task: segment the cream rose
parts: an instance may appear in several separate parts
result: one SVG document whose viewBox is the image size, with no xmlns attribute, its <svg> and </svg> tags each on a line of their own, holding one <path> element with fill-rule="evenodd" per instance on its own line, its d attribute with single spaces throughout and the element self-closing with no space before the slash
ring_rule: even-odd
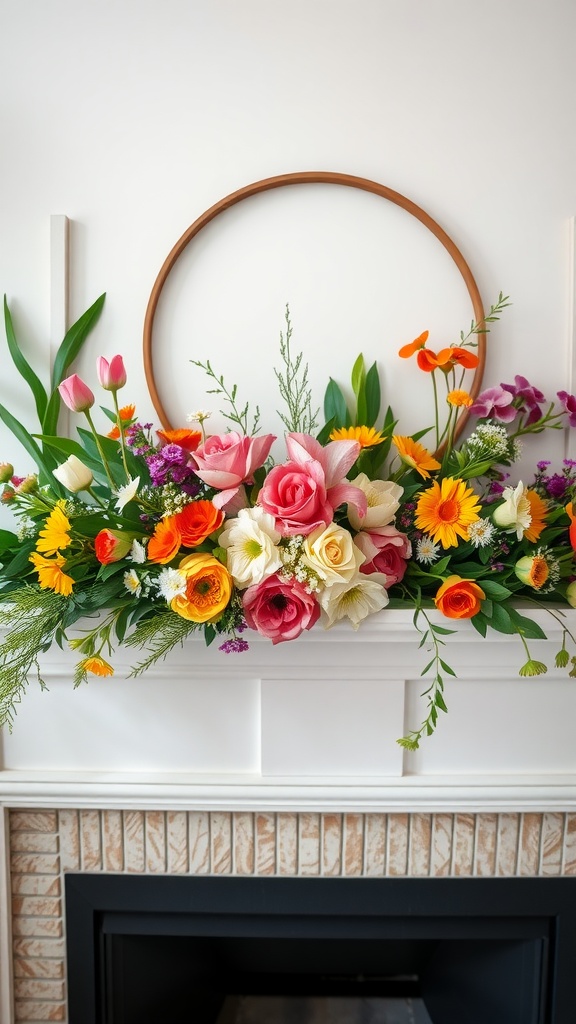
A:
<svg viewBox="0 0 576 1024">
<path fill-rule="evenodd" d="M 351 525 L 356 531 L 386 526 L 392 522 L 399 507 L 399 503 L 403 493 L 403 487 L 391 481 L 370 480 L 366 474 L 360 473 L 351 483 L 365 494 L 367 501 L 367 510 L 365 516 L 361 519 L 353 505 L 348 505 L 348 518 Z"/>
<path fill-rule="evenodd" d="M 333 523 L 326 528 L 319 527 L 305 539 L 303 546 L 303 560 L 320 578 L 327 587 L 335 583 L 342 583 L 350 581 L 357 573 L 360 566 L 365 561 L 365 555 L 355 546 L 351 533 L 337 524 Z"/>
</svg>

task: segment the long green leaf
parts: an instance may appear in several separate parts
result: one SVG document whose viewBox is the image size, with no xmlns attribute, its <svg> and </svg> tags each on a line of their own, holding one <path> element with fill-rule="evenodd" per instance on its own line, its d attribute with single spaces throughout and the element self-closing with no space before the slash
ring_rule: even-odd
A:
<svg viewBox="0 0 576 1024">
<path fill-rule="evenodd" d="M 32 436 L 23 426 L 4 406 L 0 405 L 0 417 L 32 458 L 38 469 L 40 476 L 40 484 L 50 483 L 58 495 L 62 495 L 62 488 L 52 475 L 49 461 L 46 460 L 43 453 Z"/>
<path fill-rule="evenodd" d="M 364 384 L 365 378 L 365 366 L 363 354 L 361 352 L 355 362 L 352 371 L 351 378 L 352 388 L 357 400 L 358 400 Z"/>
<path fill-rule="evenodd" d="M 366 398 L 366 426 L 374 426 L 379 415 L 381 403 L 381 393 L 379 377 L 375 361 L 370 368 L 366 376 L 365 390 Z"/>
<path fill-rule="evenodd" d="M 326 389 L 324 401 L 324 412 L 326 420 L 334 419 L 335 427 L 338 428 L 351 426 L 351 418 L 342 391 L 336 382 L 331 377 L 329 383 Z"/>
<path fill-rule="evenodd" d="M 39 421 L 42 422 L 46 409 L 48 398 L 46 389 L 24 356 L 16 339 L 11 314 L 7 302 L 6 295 L 4 295 L 4 314 L 6 335 L 9 351 L 15 366 L 30 388 L 34 397 Z"/>
<path fill-rule="evenodd" d="M 75 323 L 67 332 L 57 352 L 52 373 L 52 392 L 42 421 L 42 432 L 49 435 L 56 435 L 61 402 L 57 387 L 65 377 L 71 364 L 78 354 L 88 334 L 95 324 L 102 310 L 105 299 L 105 292 L 96 301 Z"/>
</svg>

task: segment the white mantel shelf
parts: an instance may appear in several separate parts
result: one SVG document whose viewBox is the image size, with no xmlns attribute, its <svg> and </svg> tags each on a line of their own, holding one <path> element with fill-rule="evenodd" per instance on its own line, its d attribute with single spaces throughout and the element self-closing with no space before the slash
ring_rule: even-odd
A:
<svg viewBox="0 0 576 1024">
<path fill-rule="evenodd" d="M 294 811 L 576 811 L 576 680 L 554 667 L 554 657 L 561 644 L 562 626 L 543 609 L 532 613 L 550 639 L 530 642 L 531 654 L 549 665 L 547 675 L 524 679 L 517 672 L 525 657 L 519 638 L 493 633 L 483 640 L 468 622 L 456 624 L 456 634 L 446 638 L 445 659 L 457 672 L 458 678 L 445 677 L 448 714 L 441 716 L 435 736 L 423 739 L 418 753 L 402 751 L 395 739 L 420 724 L 425 708 L 421 669 L 430 657 L 419 646 L 410 611 L 390 610 L 370 619 L 356 632 L 344 624 L 328 632 L 316 629 L 294 642 L 275 646 L 249 633 L 250 651 L 228 656 L 194 638 L 138 680 L 126 678 L 138 652 L 120 650 L 113 658 L 117 674 L 72 690 L 74 656 L 55 647 L 42 660 L 48 694 L 32 681 L 16 717 L 13 733 L 0 736 L 0 806 L 89 808 Z M 567 627 L 576 631 L 576 610 L 562 609 Z"/>
</svg>

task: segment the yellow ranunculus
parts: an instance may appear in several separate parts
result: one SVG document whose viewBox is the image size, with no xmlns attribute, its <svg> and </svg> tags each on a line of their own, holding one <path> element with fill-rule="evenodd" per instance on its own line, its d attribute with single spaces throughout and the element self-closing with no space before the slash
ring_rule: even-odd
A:
<svg viewBox="0 0 576 1024">
<path fill-rule="evenodd" d="M 186 594 L 177 596 L 172 600 L 170 606 L 175 613 L 194 622 L 203 623 L 215 622 L 219 619 L 229 602 L 232 594 L 233 583 L 229 572 L 215 557 L 206 553 L 197 553 L 185 557 L 178 566 L 179 572 L 186 577 Z"/>
</svg>

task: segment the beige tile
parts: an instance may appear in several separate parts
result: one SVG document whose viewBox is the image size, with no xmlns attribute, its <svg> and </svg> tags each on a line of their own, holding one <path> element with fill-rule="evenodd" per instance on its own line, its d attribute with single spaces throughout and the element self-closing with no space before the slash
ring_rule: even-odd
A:
<svg viewBox="0 0 576 1024">
<path fill-rule="evenodd" d="M 26 1022 L 26 1024 L 34 1024 L 45 1021 L 62 1022 L 66 1020 L 66 1008 L 65 1004 L 58 1004 L 47 1002 L 43 1002 L 24 1000 L 15 1002 L 15 1019 L 19 1022 Z"/>
<path fill-rule="evenodd" d="M 60 859 L 58 855 L 36 854 L 14 854 L 11 858 L 11 872 L 18 874 L 58 874 L 60 869 Z"/>
<path fill-rule="evenodd" d="M 472 876 L 474 861 L 475 816 L 471 814 L 456 814 L 454 824 L 453 853 L 453 874 L 457 876 Z"/>
<path fill-rule="evenodd" d="M 543 814 L 542 829 L 542 851 L 541 874 L 547 876 L 555 876 L 561 873 L 564 835 L 565 816 L 561 813 L 548 812 Z"/>
<path fill-rule="evenodd" d="M 190 874 L 206 874 L 210 872 L 210 817 L 208 812 L 189 812 L 188 817 L 190 864 Z"/>
<path fill-rule="evenodd" d="M 22 937 L 14 939 L 13 948 L 13 952 L 15 957 L 23 959 L 29 959 L 38 958 L 43 959 L 48 958 L 63 959 L 65 956 L 65 943 L 63 939 L 59 938 L 46 938 Z"/>
<path fill-rule="evenodd" d="M 408 814 L 394 813 L 388 816 L 388 840 L 387 863 L 387 873 L 391 876 L 404 876 L 407 872 L 408 834 Z"/>
<path fill-rule="evenodd" d="M 210 814 L 211 852 L 211 869 L 214 874 L 230 874 L 232 870 L 232 829 L 231 814 L 223 812 L 214 812 Z"/>
<path fill-rule="evenodd" d="M 342 871 L 342 814 L 324 814 L 322 818 L 322 874 L 326 876 L 339 876 Z"/>
<path fill-rule="evenodd" d="M 234 873 L 240 875 L 252 875 L 254 871 L 254 814 L 246 812 L 235 812 L 233 818 Z"/>
<path fill-rule="evenodd" d="M 172 811 L 167 813 L 166 819 L 167 835 L 167 871 L 172 874 L 186 874 L 188 870 L 188 823 L 186 811 L 178 812 Z"/>
<path fill-rule="evenodd" d="M 61 895 L 61 882 L 59 876 L 49 875 L 29 875 L 13 874 L 11 877 L 11 885 L 12 893 L 16 895 L 36 895 L 57 897 Z"/>
<path fill-rule="evenodd" d="M 81 810 L 79 815 L 80 835 L 81 863 L 82 871 L 102 871 L 102 843 L 100 813 L 94 810 Z"/>
<path fill-rule="evenodd" d="M 16 979 L 14 986 L 14 995 L 16 999 L 31 999 L 61 1001 L 65 1000 L 65 988 L 63 980 L 23 979 Z"/>
<path fill-rule="evenodd" d="M 276 873 L 276 816 L 272 813 L 257 813 L 256 818 L 256 829 L 255 840 L 256 844 L 255 857 L 255 869 L 257 875 L 272 875 Z"/>
<path fill-rule="evenodd" d="M 46 897 L 42 896 L 15 896 L 12 902 L 13 915 L 44 917 L 60 917 L 62 908 L 61 900 L 57 898 Z"/>
<path fill-rule="evenodd" d="M 504 813 L 498 815 L 496 861 L 496 875 L 511 877 L 517 875 L 518 861 L 518 851 L 520 824 L 520 816 L 516 813 Z"/>
<path fill-rule="evenodd" d="M 58 835 L 55 833 L 42 832 L 32 833 L 17 831 L 12 834 L 10 842 L 10 847 L 12 852 L 47 853 L 58 853 Z"/>
<path fill-rule="evenodd" d="M 365 815 L 365 875 L 378 877 L 383 875 L 385 871 L 386 855 L 386 827 L 387 819 L 385 814 L 369 813 Z"/>
<path fill-rule="evenodd" d="M 150 873 L 165 873 L 167 869 L 166 834 L 165 812 L 161 811 L 147 811 L 145 815 L 145 853 L 146 871 Z"/>
<path fill-rule="evenodd" d="M 447 877 L 452 873 L 454 829 L 454 816 L 450 814 L 439 813 L 432 816 L 431 859 L 430 872 L 433 877 Z"/>
<path fill-rule="evenodd" d="M 21 917 L 15 916 L 12 921 L 12 931 L 14 936 L 23 937 L 29 937 L 46 938 L 48 937 L 59 938 L 63 935 L 63 927 L 61 918 L 39 917 Z"/>
<path fill-rule="evenodd" d="M 58 827 L 57 822 L 57 811 L 17 811 L 15 810 L 10 812 L 10 828 L 11 832 L 21 831 L 32 832 L 56 832 Z"/>
<path fill-rule="evenodd" d="M 319 813 L 306 812 L 299 814 L 299 866 L 301 875 L 318 875 L 320 871 L 320 817 Z"/>
<path fill-rule="evenodd" d="M 64 978 L 64 961 L 60 959 L 48 959 L 35 958 L 31 959 L 14 959 L 14 978 L 40 978 L 55 979 Z"/>
<path fill-rule="evenodd" d="M 102 832 L 103 867 L 106 872 L 120 872 L 124 870 L 124 850 L 122 812 L 115 810 L 106 810 L 101 812 Z"/>
<path fill-rule="evenodd" d="M 497 814 L 479 814 L 476 818 L 476 831 L 475 854 L 474 874 L 478 876 L 491 877 L 495 875 L 496 859 Z"/>
<path fill-rule="evenodd" d="M 125 857 L 125 870 L 132 873 L 140 873 L 144 871 L 145 867 L 144 838 L 144 815 L 142 811 L 131 810 L 123 812 L 124 853 Z"/>
<path fill-rule="evenodd" d="M 521 817 L 519 852 L 519 866 L 518 873 L 523 876 L 535 876 L 539 874 L 541 833 L 542 823 L 542 815 L 537 813 L 525 813 Z"/>
<path fill-rule="evenodd" d="M 576 813 L 568 813 L 566 816 L 566 825 L 564 849 L 564 874 L 572 876 L 576 874 Z"/>
<path fill-rule="evenodd" d="M 58 814 L 61 864 L 63 871 L 77 871 L 80 867 L 80 845 L 79 812 L 75 810 L 60 810 Z"/>
<path fill-rule="evenodd" d="M 364 869 L 364 817 L 360 814 L 346 813 L 343 817 L 343 857 L 344 875 L 349 876 L 361 876 Z"/>
<path fill-rule="evenodd" d="M 431 815 L 422 813 L 412 813 L 409 819 L 410 834 L 409 839 L 409 856 L 408 875 L 413 876 L 428 876 L 430 872 L 432 826 Z"/>
<path fill-rule="evenodd" d="M 283 875 L 294 875 L 298 873 L 298 817 L 295 813 L 285 812 L 277 815 L 278 842 L 278 874 Z"/>
</svg>

